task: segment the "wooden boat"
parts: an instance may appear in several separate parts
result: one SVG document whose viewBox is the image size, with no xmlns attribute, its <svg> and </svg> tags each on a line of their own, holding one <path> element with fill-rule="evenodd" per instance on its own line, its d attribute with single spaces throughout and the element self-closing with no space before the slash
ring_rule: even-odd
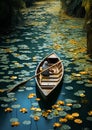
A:
<svg viewBox="0 0 92 130">
<path fill-rule="evenodd" d="M 64 68 L 62 62 L 58 56 L 54 53 L 51 53 L 51 54 L 43 59 L 39 64 L 36 69 L 35 74 L 36 75 L 37 75 L 35 78 L 37 85 L 38 88 L 41 94 L 44 98 L 45 99 L 51 95 L 54 91 L 58 86 L 60 83 L 63 77 L 64 72 Z M 52 72 L 49 76 L 45 76 L 40 72 L 43 72 L 49 69 L 50 71 L 50 69 L 53 70 L 53 74 Z M 48 61 L 49 65 L 49 67 L 44 70 L 41 70 L 42 66 L 44 62 L 44 61 Z"/>
</svg>

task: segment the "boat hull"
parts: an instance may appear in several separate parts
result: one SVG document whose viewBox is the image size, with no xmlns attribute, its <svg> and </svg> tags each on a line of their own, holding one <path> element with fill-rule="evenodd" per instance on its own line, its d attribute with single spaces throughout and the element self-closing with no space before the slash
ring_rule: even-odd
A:
<svg viewBox="0 0 92 130">
<path fill-rule="evenodd" d="M 62 80 L 63 80 L 64 69 L 63 64 L 59 57 L 54 53 L 51 53 L 51 54 L 44 58 L 39 64 L 36 69 L 35 73 L 37 76 L 35 78 L 37 86 L 37 88 L 39 91 L 42 97 L 46 100 L 51 97 L 53 98 L 55 93 L 57 93 L 57 92 L 56 90 L 61 87 L 58 87 L 62 85 L 60 85 Z M 42 71 L 43 72 L 44 70 L 40 70 L 40 69 L 46 60 L 48 61 L 49 65 L 50 66 L 46 69 L 49 70 L 47 69 L 51 70 L 49 69 L 53 70 L 53 74 L 52 72 L 49 76 L 45 76 L 41 73 L 40 72 Z M 41 74 L 37 75 L 39 72 Z"/>
</svg>

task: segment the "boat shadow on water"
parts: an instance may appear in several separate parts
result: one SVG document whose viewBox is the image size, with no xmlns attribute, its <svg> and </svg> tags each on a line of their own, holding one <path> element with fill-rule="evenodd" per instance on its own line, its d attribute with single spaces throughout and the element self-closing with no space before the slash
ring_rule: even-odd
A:
<svg viewBox="0 0 92 130">
<path fill-rule="evenodd" d="M 53 105 L 55 104 L 59 96 L 61 91 L 62 91 L 62 85 L 63 87 L 62 83 L 63 85 L 63 79 L 58 86 L 58 88 L 57 86 L 53 92 L 52 90 L 52 92 L 48 97 L 44 98 L 40 92 L 38 87 L 36 85 L 36 94 L 37 98 L 40 98 L 39 105 L 41 109 L 50 109 L 52 106 Z"/>
</svg>

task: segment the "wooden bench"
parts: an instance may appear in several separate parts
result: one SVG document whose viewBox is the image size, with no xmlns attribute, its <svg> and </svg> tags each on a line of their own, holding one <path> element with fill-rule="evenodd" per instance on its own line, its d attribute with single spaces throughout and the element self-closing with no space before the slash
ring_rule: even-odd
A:
<svg viewBox="0 0 92 130">
<path fill-rule="evenodd" d="M 42 85 L 41 88 L 44 89 L 53 89 L 55 87 L 52 85 L 48 86 L 44 85 L 46 86 Z"/>
<path fill-rule="evenodd" d="M 48 78 L 43 78 L 42 77 L 41 82 L 45 81 L 43 82 L 58 82 L 60 80 L 55 78 L 53 78 L 55 79 L 51 78 L 46 79 Z"/>
<path fill-rule="evenodd" d="M 41 86 L 55 86 L 57 83 L 58 82 L 41 82 Z"/>
</svg>

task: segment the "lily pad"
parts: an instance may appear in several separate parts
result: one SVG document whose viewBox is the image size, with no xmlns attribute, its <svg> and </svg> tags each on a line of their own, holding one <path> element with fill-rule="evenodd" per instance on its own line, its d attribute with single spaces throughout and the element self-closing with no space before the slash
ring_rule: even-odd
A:
<svg viewBox="0 0 92 130">
<path fill-rule="evenodd" d="M 31 123 L 31 121 L 30 120 L 27 120 L 23 121 L 23 124 L 26 125 L 30 125 Z"/>
</svg>

